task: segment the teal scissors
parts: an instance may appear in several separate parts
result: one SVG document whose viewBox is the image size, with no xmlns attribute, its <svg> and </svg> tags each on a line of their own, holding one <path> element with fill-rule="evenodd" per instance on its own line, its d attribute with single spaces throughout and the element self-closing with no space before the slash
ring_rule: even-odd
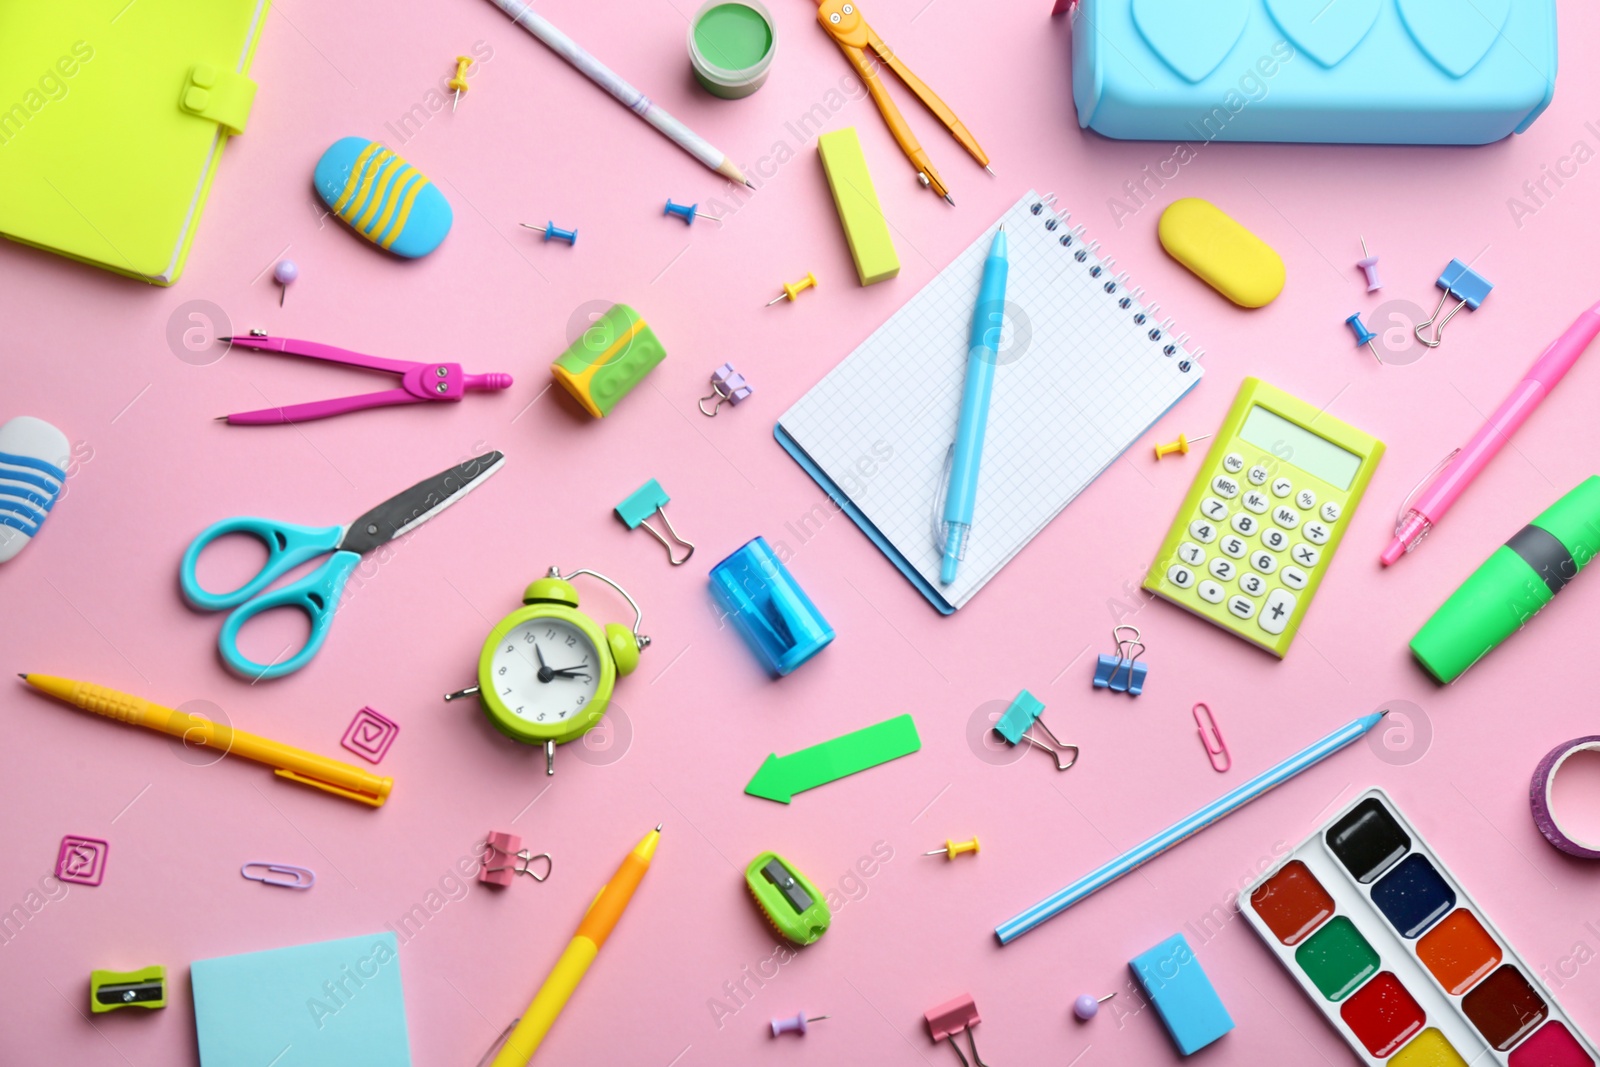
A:
<svg viewBox="0 0 1600 1067">
<path fill-rule="evenodd" d="M 461 463 L 419 483 L 368 511 L 347 526 L 310 527 L 251 517 L 235 517 L 218 522 L 200 533 L 190 544 L 181 563 L 180 582 L 184 596 L 193 607 L 207 612 L 233 609 L 224 622 L 219 637 L 219 649 L 225 664 L 237 674 L 254 680 L 276 678 L 302 669 L 316 654 L 327 636 L 343 587 L 364 554 L 420 526 L 495 473 L 504 463 L 504 455 L 497 450 Z M 219 537 L 241 533 L 261 540 L 269 552 L 266 562 L 256 575 L 232 592 L 214 593 L 200 586 L 195 570 L 200 554 Z M 255 663 L 240 652 L 237 641 L 241 627 L 256 616 L 278 608 L 295 608 L 307 614 L 312 627 L 303 647 L 291 658 L 266 664 Z M 329 552 L 332 558 L 302 578 L 268 593 L 266 588 L 298 566 Z"/>
</svg>

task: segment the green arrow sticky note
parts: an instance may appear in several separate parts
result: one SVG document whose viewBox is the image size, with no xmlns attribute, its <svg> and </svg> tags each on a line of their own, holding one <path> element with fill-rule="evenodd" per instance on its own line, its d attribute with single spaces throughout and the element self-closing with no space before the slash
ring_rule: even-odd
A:
<svg viewBox="0 0 1600 1067">
<path fill-rule="evenodd" d="M 788 804 L 793 795 L 859 772 L 920 750 L 920 739 L 911 716 L 904 714 L 782 757 L 770 754 L 746 786 L 745 793 Z"/>
</svg>

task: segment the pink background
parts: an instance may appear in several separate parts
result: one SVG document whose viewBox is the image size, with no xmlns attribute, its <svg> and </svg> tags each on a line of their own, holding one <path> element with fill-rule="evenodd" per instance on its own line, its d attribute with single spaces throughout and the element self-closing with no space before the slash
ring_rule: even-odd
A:
<svg viewBox="0 0 1600 1067">
<path fill-rule="evenodd" d="M 1483 148 L 1208 147 L 1118 231 L 1107 202 L 1172 146 L 1109 142 L 1077 129 L 1069 95 L 1069 27 L 1040 0 L 998 6 L 872 0 L 872 23 L 982 138 L 1000 178 L 985 176 L 896 82 L 890 85 L 958 199 L 954 209 L 918 189 L 869 99 L 845 99 L 826 127 L 857 126 L 904 264 L 896 281 L 858 288 L 811 141 L 788 126 L 846 82 L 847 63 L 794 0 L 776 2 L 782 44 L 768 85 L 748 101 L 718 102 L 692 85 L 683 42 L 690 3 L 546 4 L 551 18 L 757 174 L 762 186 L 721 226 L 661 218 L 660 203 L 726 200 L 721 182 L 601 94 L 487 3 L 274 5 L 252 74 L 262 86 L 247 134 L 229 146 L 183 280 L 163 291 L 7 244 L 4 417 L 27 412 L 55 422 L 81 447 L 67 494 L 36 543 L 0 571 L 5 669 L 76 675 L 172 705 L 209 700 L 241 727 L 336 756 L 349 719 L 368 703 L 403 726 L 380 770 L 397 781 L 391 802 L 376 812 L 279 781 L 251 763 L 199 767 L 162 738 L 101 722 L 16 687 L 6 690 L 0 906 L 22 903 L 69 832 L 111 841 L 106 883 L 50 901 L 4 942 L 5 1063 L 194 1064 L 188 960 L 376 931 L 424 901 L 492 827 L 556 857 L 549 883 L 457 890 L 400 951 L 415 1063 L 470 1065 L 537 987 L 596 889 L 646 828 L 666 822 L 660 854 L 634 904 L 540 1054 L 544 1063 L 953 1062 L 927 1038 L 922 1011 L 966 990 L 981 1008 L 980 1050 L 990 1064 L 1170 1062 L 1176 1055 L 1152 1012 L 1134 1013 L 1126 960 L 1182 928 L 1239 1025 L 1203 1062 L 1350 1061 L 1340 1040 L 1234 913 L 1230 894 L 1366 786 L 1384 785 L 1586 1030 L 1600 1034 L 1600 967 L 1577 965 L 1600 948 L 1599 868 L 1555 852 L 1531 824 L 1526 775 L 1552 745 L 1595 730 L 1591 635 L 1600 624 L 1600 579 L 1586 579 L 1452 689 L 1437 688 L 1412 664 L 1404 642 L 1458 581 L 1527 520 L 1595 469 L 1597 365 L 1581 363 L 1412 559 L 1379 571 L 1394 506 L 1506 393 L 1538 350 L 1592 301 L 1600 171 L 1585 166 L 1519 227 L 1506 202 L 1581 142 L 1596 150 L 1599 79 L 1576 46 L 1600 33 L 1593 5 L 1562 3 L 1563 69 L 1553 105 L 1528 134 Z M 1206 351 L 1207 380 L 955 618 L 940 619 L 843 517 L 794 533 L 824 497 L 770 439 L 773 420 L 1031 184 L 1061 199 Z M 1290 656 L 1281 663 L 1135 589 L 1201 458 L 1150 459 L 1151 441 L 1210 431 L 1253 373 L 1388 441 L 1389 450 Z M 214 650 L 220 618 L 190 612 L 176 590 L 177 560 L 197 530 L 235 513 L 334 524 L 486 445 L 508 454 L 502 473 L 359 578 L 320 657 L 297 676 L 250 687 L 225 672 Z M 473 702 L 444 705 L 439 694 L 471 683 L 483 634 L 551 563 L 612 573 L 639 599 L 654 644 L 617 691 L 609 745 L 564 749 L 549 781 L 539 753 L 496 735 Z M 518 376 L 513 391 L 445 407 L 373 412 L 287 429 L 228 429 L 214 415 L 382 387 L 382 378 L 236 350 L 207 365 L 166 338 L 203 299 L 231 323 L 404 359 L 449 359 Z M 1355 746 L 1011 946 L 996 946 L 993 925 L 1334 727 L 1395 700 L 1413 703 L 1411 747 Z M 325 146 L 349 133 L 385 139 L 442 186 L 457 216 L 444 247 L 420 263 L 391 261 L 319 216 L 308 174 Z M 839 632 L 835 644 L 789 679 L 769 682 L 710 605 L 706 570 L 755 533 L 788 544 L 794 572 Z M 1153 235 L 1160 206 L 1179 195 L 1212 198 L 1284 254 L 1290 283 L 1270 308 L 1238 311 L 1164 257 Z M 548 383 L 546 367 L 596 301 L 637 306 L 671 355 L 608 419 L 593 422 Z M 829 933 L 718 1019 L 707 1003 L 774 955 L 774 939 L 746 898 L 741 867 L 769 847 L 845 898 Z M 761 761 L 909 710 L 923 735 L 921 753 L 778 806 L 740 792 Z M 1390 299 L 1433 307 L 1433 280 L 1451 256 L 1471 259 L 1498 286 L 1484 307 L 1453 322 L 1443 348 L 1405 366 L 1378 367 L 1341 323 Z M 1044 699 L 1057 730 L 1083 746 L 1079 766 L 1060 775 L 1037 752 L 1008 765 L 974 755 L 975 722 L 1024 686 Z M 85 1016 L 88 971 L 162 962 L 174 976 L 167 1010 Z M 1091 690 L 1088 679 L 1117 611 L 1132 611 L 1149 644 L 1150 684 L 1138 701 Z M 609 509 L 650 476 L 672 493 L 671 516 L 699 553 L 682 569 Z M 449 76 L 452 55 L 489 44 L 468 96 L 402 143 L 385 128 Z M 694 411 L 711 369 L 728 359 L 756 386 L 751 401 L 710 421 Z M 321 878 L 308 894 L 269 889 L 238 877 L 251 859 L 308 866 Z M 1226 777 L 1209 769 L 1189 715 L 1197 699 L 1214 708 L 1235 760 Z M 803 1040 L 770 1041 L 767 1018 L 800 1010 L 833 1015 Z M 1386 289 L 1369 297 L 1360 283 L 1358 234 L 1381 256 Z M 1090 1026 L 1070 1019 L 1073 996 L 1124 990 Z M 919 853 L 976 832 L 984 853 L 949 864 Z M 303 270 L 281 311 L 269 267 L 287 253 Z M 620 600 L 584 584 L 584 606 L 603 621 L 626 619 Z M 516 226 L 549 219 L 582 233 L 571 250 Z M 793 305 L 761 304 L 810 269 L 822 285 Z"/>
</svg>

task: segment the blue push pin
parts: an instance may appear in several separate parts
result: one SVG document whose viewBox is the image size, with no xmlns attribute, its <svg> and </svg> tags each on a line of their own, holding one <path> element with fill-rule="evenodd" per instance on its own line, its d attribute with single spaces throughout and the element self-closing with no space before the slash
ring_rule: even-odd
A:
<svg viewBox="0 0 1600 1067">
<path fill-rule="evenodd" d="M 692 225 L 697 217 L 703 217 L 719 222 L 723 221 L 722 217 L 698 213 L 698 204 L 685 205 L 675 204 L 669 196 L 665 206 L 664 214 L 674 215 L 683 219 L 687 225 Z"/>
<path fill-rule="evenodd" d="M 545 241 L 552 239 L 564 241 L 570 245 L 575 245 L 577 235 L 576 230 L 564 230 L 554 226 L 553 221 L 543 226 L 532 224 L 522 223 L 521 226 L 544 233 Z"/>
<path fill-rule="evenodd" d="M 1348 317 L 1345 321 L 1355 335 L 1358 346 L 1365 344 L 1372 352 L 1374 356 L 1381 364 L 1382 360 L 1371 342 L 1376 335 L 1370 331 L 1362 324 L 1358 312 Z"/>
</svg>

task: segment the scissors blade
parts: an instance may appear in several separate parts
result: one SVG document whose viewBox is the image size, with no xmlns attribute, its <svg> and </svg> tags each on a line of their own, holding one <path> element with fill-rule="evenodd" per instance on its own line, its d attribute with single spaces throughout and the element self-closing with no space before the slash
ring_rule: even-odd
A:
<svg viewBox="0 0 1600 1067">
<path fill-rule="evenodd" d="M 372 509 L 353 522 L 339 545 L 339 549 L 363 554 L 418 527 L 470 492 L 503 466 L 505 458 L 499 451 L 492 451 L 452 467 L 420 482 Z"/>
</svg>

